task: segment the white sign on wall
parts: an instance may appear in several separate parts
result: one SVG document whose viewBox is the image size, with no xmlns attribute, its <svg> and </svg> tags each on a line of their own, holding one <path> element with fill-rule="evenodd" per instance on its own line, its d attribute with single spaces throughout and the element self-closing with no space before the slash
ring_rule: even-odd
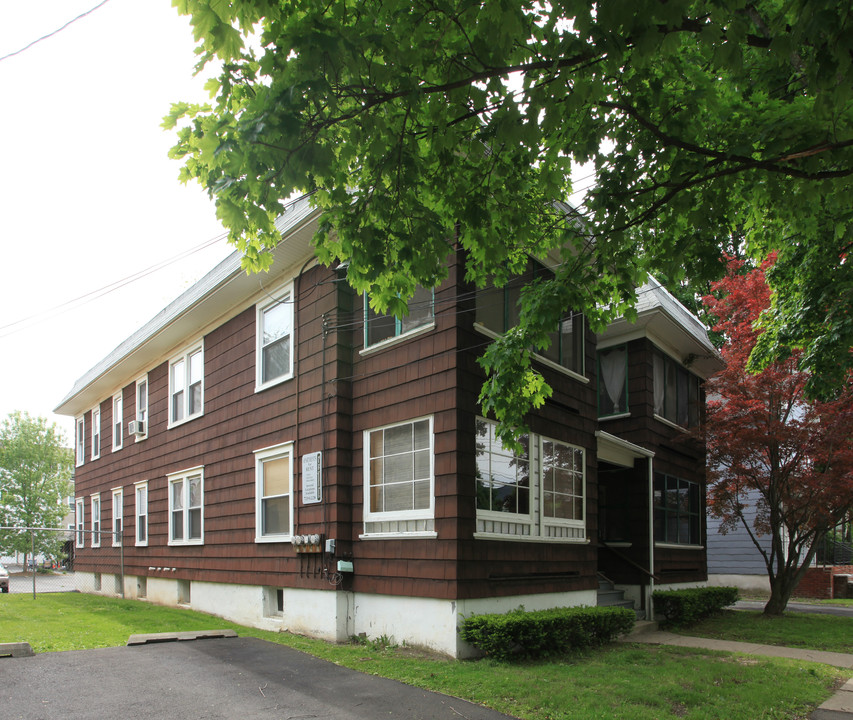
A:
<svg viewBox="0 0 853 720">
<path fill-rule="evenodd" d="M 302 500 L 303 504 L 319 503 L 322 499 L 322 454 L 319 452 L 303 455 L 302 460 Z"/>
</svg>

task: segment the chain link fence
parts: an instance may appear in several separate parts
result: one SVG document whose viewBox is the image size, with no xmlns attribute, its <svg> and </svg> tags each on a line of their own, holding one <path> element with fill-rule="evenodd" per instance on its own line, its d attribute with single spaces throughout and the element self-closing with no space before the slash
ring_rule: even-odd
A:
<svg viewBox="0 0 853 720">
<path fill-rule="evenodd" d="M 0 560 L 9 574 L 9 593 L 31 593 L 34 597 L 41 593 L 72 592 L 92 593 L 124 598 L 124 559 L 120 533 L 79 529 L 0 527 L 5 541 L 2 546 L 3 555 Z"/>
</svg>

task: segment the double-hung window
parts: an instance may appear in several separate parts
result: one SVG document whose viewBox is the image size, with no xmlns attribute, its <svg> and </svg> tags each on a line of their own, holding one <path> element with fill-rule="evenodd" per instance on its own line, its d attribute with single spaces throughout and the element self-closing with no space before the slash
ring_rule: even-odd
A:
<svg viewBox="0 0 853 720">
<path fill-rule="evenodd" d="M 477 293 L 475 319 L 480 329 L 493 336 L 502 335 L 518 324 L 520 316 L 522 289 L 539 278 L 549 279 L 553 277 L 553 272 L 531 258 L 526 272 L 512 278 L 502 287 L 489 287 Z M 582 378 L 584 374 L 584 314 L 567 309 L 550 335 L 550 345 L 546 348 L 535 351 L 537 357 Z"/>
<path fill-rule="evenodd" d="M 95 494 L 91 496 L 91 528 L 92 532 L 91 545 L 93 547 L 100 547 L 100 494 Z"/>
<path fill-rule="evenodd" d="M 275 294 L 275 299 L 257 306 L 256 390 L 260 390 L 291 378 L 293 374 L 293 337 L 294 309 L 292 287 L 288 287 Z"/>
<path fill-rule="evenodd" d="M 521 436 L 518 440 L 522 447 L 520 453 L 506 447 L 497 436 L 495 422 L 479 418 L 476 423 L 476 483 L 477 533 L 484 537 L 527 538 L 560 541 L 585 541 L 585 449 L 536 434 Z"/>
<path fill-rule="evenodd" d="M 364 432 L 365 472 L 365 518 L 366 532 L 432 532 L 434 519 L 433 420 L 431 416 Z"/>
<path fill-rule="evenodd" d="M 137 442 L 138 441 L 146 438 L 148 433 L 148 380 L 147 375 L 138 379 L 135 384 L 136 410 L 136 414 L 135 418 L 137 425 L 137 431 L 135 434 Z"/>
<path fill-rule="evenodd" d="M 101 421 L 100 406 L 96 406 L 91 412 L 92 421 L 91 426 L 91 433 L 92 437 L 91 442 L 91 460 L 99 459 L 100 453 Z"/>
<path fill-rule="evenodd" d="M 702 506 L 701 489 L 699 483 L 683 479 L 662 473 L 654 473 L 654 518 L 655 540 L 662 543 L 699 546 L 701 540 L 701 510 Z"/>
<path fill-rule="evenodd" d="M 174 474 L 168 476 L 169 500 L 169 545 L 203 544 L 203 468 L 200 467 Z"/>
<path fill-rule="evenodd" d="M 123 396 L 121 391 L 113 397 L 113 451 L 121 450 L 123 443 Z"/>
<path fill-rule="evenodd" d="M 204 375 L 203 358 L 203 350 L 202 346 L 196 346 L 170 362 L 169 379 L 169 419 L 170 425 L 175 425 L 201 415 L 203 411 L 203 379 Z"/>
<path fill-rule="evenodd" d="M 113 520 L 112 535 L 112 543 L 113 547 L 118 547 L 122 545 L 123 519 L 123 488 L 114 488 L 112 491 L 112 516 Z"/>
<path fill-rule="evenodd" d="M 146 480 L 135 484 L 135 546 L 148 546 L 148 484 Z"/>
<path fill-rule="evenodd" d="M 76 418 L 75 429 L 75 463 L 77 467 L 83 465 L 85 457 L 85 421 L 84 417 Z"/>
<path fill-rule="evenodd" d="M 75 522 L 76 526 L 76 540 L 75 544 L 77 548 L 83 548 L 85 545 L 85 535 L 84 512 L 85 502 L 83 498 L 78 498 L 76 501 Z"/>
<path fill-rule="evenodd" d="M 256 474 L 256 542 L 267 542 L 289 540 L 292 534 L 293 510 L 293 474 L 292 443 L 287 443 L 255 452 Z"/>
<path fill-rule="evenodd" d="M 365 337 L 364 342 L 365 348 L 406 335 L 420 329 L 431 327 L 434 322 L 434 292 L 432 288 L 424 288 L 419 285 L 408 302 L 408 314 L 399 318 L 393 315 L 380 315 L 370 306 L 368 296 L 364 294 L 365 330 Z"/>
</svg>

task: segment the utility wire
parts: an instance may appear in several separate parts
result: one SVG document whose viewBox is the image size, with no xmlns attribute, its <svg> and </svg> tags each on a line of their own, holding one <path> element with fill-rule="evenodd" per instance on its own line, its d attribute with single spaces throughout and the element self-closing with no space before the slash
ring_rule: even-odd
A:
<svg viewBox="0 0 853 720">
<path fill-rule="evenodd" d="M 184 259 L 191 255 L 206 249 L 220 242 L 227 236 L 223 233 L 198 245 L 131 275 L 68 301 L 4 325 L 0 326 L 0 339 L 26 329 L 32 325 L 49 317 L 54 317 L 58 314 L 63 314 L 111 293 Z"/>
<path fill-rule="evenodd" d="M 57 29 L 31 42 L 18 50 L 12 52 L 0 57 L 0 62 L 22 53 L 38 43 L 51 37 L 62 31 L 78 20 L 90 14 L 101 7 L 106 4 L 109 0 L 103 0 L 99 4 L 70 20 Z"/>
</svg>

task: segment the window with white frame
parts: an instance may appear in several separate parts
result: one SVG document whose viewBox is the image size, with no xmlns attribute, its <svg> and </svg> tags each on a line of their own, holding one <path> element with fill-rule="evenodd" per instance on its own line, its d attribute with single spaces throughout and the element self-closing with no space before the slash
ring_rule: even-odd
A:
<svg viewBox="0 0 853 720">
<path fill-rule="evenodd" d="M 375 520 L 434 519 L 433 440 L 433 417 L 427 417 L 364 432 L 365 470 L 365 520 L 369 522 Z"/>
<path fill-rule="evenodd" d="M 201 415 L 203 411 L 203 350 L 201 346 L 196 346 L 170 362 L 169 381 L 169 394 L 170 400 L 169 419 L 170 425 L 175 425 Z"/>
<path fill-rule="evenodd" d="M 476 483 L 477 532 L 484 536 L 574 541 L 585 540 L 585 449 L 536 434 L 521 436 L 518 440 L 522 447 L 520 453 L 505 447 L 496 433 L 496 422 L 478 418 L 476 424 L 476 449 L 477 471 Z"/>
<path fill-rule="evenodd" d="M 135 483 L 135 546 L 148 546 L 148 482 Z"/>
<path fill-rule="evenodd" d="M 76 528 L 76 542 L 75 544 L 77 548 L 82 548 L 85 546 L 84 517 L 84 512 L 85 502 L 83 498 L 78 498 L 76 501 L 75 520 Z"/>
<path fill-rule="evenodd" d="M 199 467 L 173 474 L 168 476 L 169 501 L 169 545 L 203 544 L 203 468 Z"/>
<path fill-rule="evenodd" d="M 382 315 L 376 312 L 370 305 L 368 296 L 364 293 L 365 323 L 365 337 L 364 344 L 365 348 L 372 346 L 387 340 L 405 335 L 421 328 L 431 326 L 434 321 L 434 289 L 417 286 L 413 296 L 408 300 L 408 314 L 398 318 L 394 314 Z"/>
<path fill-rule="evenodd" d="M 121 391 L 113 397 L 113 416 L 112 421 L 113 425 L 113 451 L 121 450 L 123 443 L 123 397 Z"/>
<path fill-rule="evenodd" d="M 92 421 L 91 426 L 91 433 L 92 437 L 91 444 L 91 460 L 99 459 L 100 453 L 101 421 L 100 406 L 96 406 L 91 412 Z"/>
<path fill-rule="evenodd" d="M 259 390 L 293 377 L 293 328 L 294 308 L 292 290 L 289 286 L 276 294 L 276 299 L 257 305 L 256 388 Z"/>
<path fill-rule="evenodd" d="M 293 510 L 293 472 L 292 443 L 287 443 L 255 452 L 256 482 L 256 542 L 266 542 L 288 540 L 292 534 Z"/>
<path fill-rule="evenodd" d="M 146 438 L 148 433 L 148 380 L 147 375 L 138 379 L 135 384 L 136 412 L 135 421 L 140 424 L 141 430 L 136 433 L 136 440 L 138 441 Z"/>
<path fill-rule="evenodd" d="M 702 498 L 702 490 L 699 483 L 657 472 L 654 475 L 654 525 L 656 542 L 671 544 L 698 546 L 701 542 Z"/>
<path fill-rule="evenodd" d="M 76 419 L 75 428 L 75 461 L 77 467 L 83 465 L 85 457 L 85 419 L 82 417 Z"/>
<path fill-rule="evenodd" d="M 112 515 L 113 521 L 112 534 L 112 543 L 113 547 L 118 547 L 122 545 L 123 522 L 123 488 L 114 488 L 112 491 Z"/>
<path fill-rule="evenodd" d="M 92 532 L 91 543 L 92 547 L 100 547 L 100 494 L 95 494 L 90 497 L 91 511 L 91 528 Z"/>
</svg>

